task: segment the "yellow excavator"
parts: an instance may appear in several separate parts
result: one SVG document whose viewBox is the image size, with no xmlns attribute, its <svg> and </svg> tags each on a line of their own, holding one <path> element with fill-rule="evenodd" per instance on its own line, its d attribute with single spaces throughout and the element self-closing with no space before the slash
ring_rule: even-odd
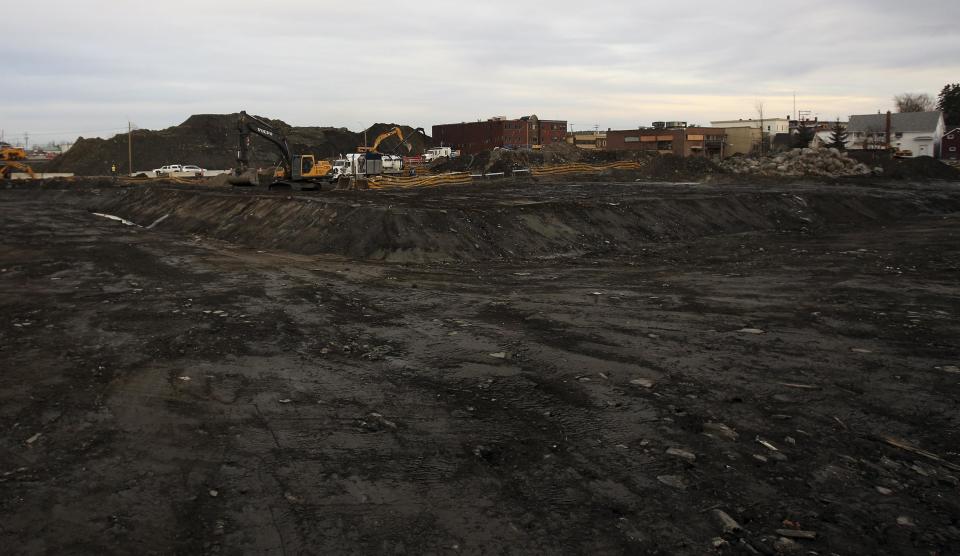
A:
<svg viewBox="0 0 960 556">
<path fill-rule="evenodd" d="M 317 161 L 312 154 L 292 155 L 286 136 L 264 121 L 241 110 L 238 121 L 239 141 L 237 160 L 237 167 L 229 180 L 232 185 L 241 186 L 255 186 L 259 184 L 259 177 L 255 168 L 250 167 L 249 154 L 251 134 L 255 134 L 274 144 L 280 150 L 281 158 L 274 172 L 274 181 L 268 186 L 288 185 L 301 190 L 318 189 L 321 183 L 332 181 L 332 165 L 324 160 Z"/>
<path fill-rule="evenodd" d="M 25 149 L 18 147 L 13 147 L 5 144 L 0 147 L 0 179 L 9 179 L 13 173 L 18 172 L 26 173 L 31 178 L 36 178 L 35 174 L 30 166 L 19 161 L 26 160 L 27 156 Z"/>
<path fill-rule="evenodd" d="M 399 126 L 378 135 L 375 139 L 373 145 L 369 147 L 365 146 L 361 146 L 357 148 L 357 153 L 377 153 L 379 152 L 378 148 L 383 141 L 390 137 L 395 136 L 401 141 L 400 145 L 406 144 L 402 130 Z M 423 132 L 421 128 L 416 129 Z M 410 146 L 407 146 L 409 151 Z"/>
</svg>

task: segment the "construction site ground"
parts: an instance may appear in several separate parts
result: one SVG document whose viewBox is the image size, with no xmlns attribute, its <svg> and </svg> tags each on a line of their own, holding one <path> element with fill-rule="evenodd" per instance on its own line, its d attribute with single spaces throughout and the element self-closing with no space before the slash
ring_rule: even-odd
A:
<svg viewBox="0 0 960 556">
<path fill-rule="evenodd" d="M 117 187 L 100 180 L 18 185 L 0 190 L 0 540 L 7 554 L 340 554 L 958 554 L 960 541 L 960 183 L 747 183 L 727 184 L 489 183 L 408 191 L 263 192 L 169 185 Z"/>
</svg>

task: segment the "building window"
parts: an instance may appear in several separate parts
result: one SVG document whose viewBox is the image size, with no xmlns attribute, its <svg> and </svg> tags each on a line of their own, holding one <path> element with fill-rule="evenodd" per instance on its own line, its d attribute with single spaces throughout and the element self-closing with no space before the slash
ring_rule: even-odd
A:
<svg viewBox="0 0 960 556">
<path fill-rule="evenodd" d="M 947 136 L 947 139 L 952 140 L 954 139 L 954 134 L 953 136 L 952 134 Z"/>
<path fill-rule="evenodd" d="M 948 148 L 950 152 L 956 152 L 958 147 L 952 146 Z"/>
<path fill-rule="evenodd" d="M 635 142 L 639 142 L 639 137 L 635 136 L 627 136 L 629 137 L 624 137 L 624 142 L 627 143 Z"/>
<path fill-rule="evenodd" d="M 896 138 L 902 138 L 903 134 L 902 132 L 896 132 L 895 135 Z"/>
</svg>

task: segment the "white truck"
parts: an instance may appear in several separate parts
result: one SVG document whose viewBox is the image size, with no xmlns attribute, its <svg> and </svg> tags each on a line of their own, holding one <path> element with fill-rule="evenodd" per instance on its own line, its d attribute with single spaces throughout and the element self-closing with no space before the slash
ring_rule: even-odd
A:
<svg viewBox="0 0 960 556">
<path fill-rule="evenodd" d="M 334 180 L 342 176 L 351 177 L 362 177 L 386 174 L 391 175 L 398 175 L 403 173 L 403 157 L 396 155 L 384 155 L 368 153 L 350 153 L 341 158 L 334 161 L 332 172 Z"/>
<path fill-rule="evenodd" d="M 459 151 L 455 151 L 450 147 L 435 147 L 427 150 L 424 154 L 424 161 L 428 163 L 441 158 L 455 158 L 459 155 Z"/>
<path fill-rule="evenodd" d="M 205 174 L 205 170 L 195 165 L 191 165 L 169 164 L 153 170 L 152 172 L 155 177 L 201 177 Z"/>
</svg>

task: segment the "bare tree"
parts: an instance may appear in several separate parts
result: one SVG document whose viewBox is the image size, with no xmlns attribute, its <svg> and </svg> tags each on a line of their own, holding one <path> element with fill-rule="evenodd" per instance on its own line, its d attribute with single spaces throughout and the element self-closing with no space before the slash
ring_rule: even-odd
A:
<svg viewBox="0 0 960 556">
<path fill-rule="evenodd" d="M 902 113 L 907 112 L 926 112 L 934 110 L 935 102 L 931 95 L 924 93 L 903 93 L 893 97 L 894 102 L 898 112 Z"/>
</svg>

